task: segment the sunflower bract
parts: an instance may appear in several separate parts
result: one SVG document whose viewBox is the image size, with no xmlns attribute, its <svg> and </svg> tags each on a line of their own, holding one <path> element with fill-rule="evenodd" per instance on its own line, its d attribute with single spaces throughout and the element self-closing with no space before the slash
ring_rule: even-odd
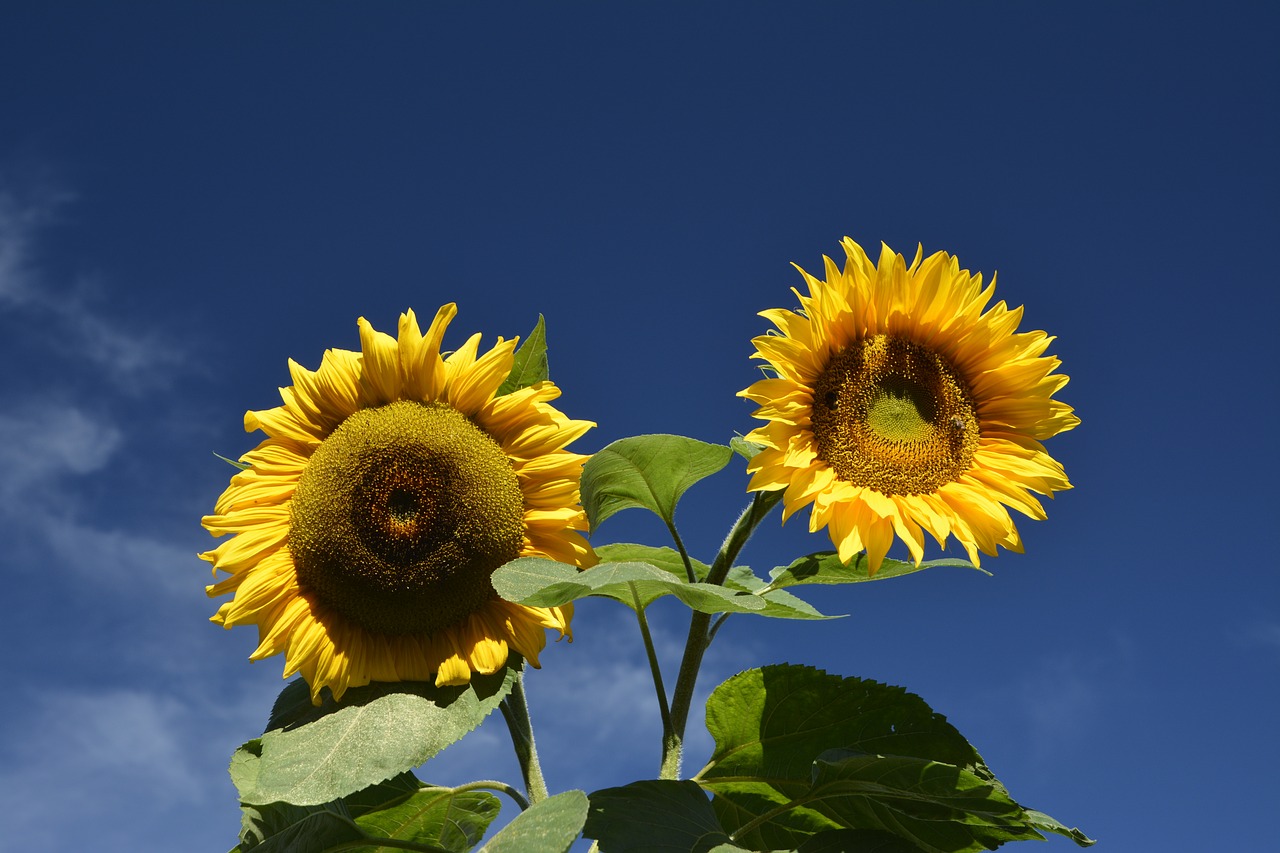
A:
<svg viewBox="0 0 1280 853">
<path fill-rule="evenodd" d="M 1041 331 L 1015 332 L 1023 311 L 999 302 L 987 308 L 995 291 L 944 251 L 924 259 L 920 250 L 911 264 L 884 245 L 875 265 L 855 241 L 844 239 L 845 267 L 825 257 L 824 279 L 798 269 L 808 285 L 808 296 L 795 291 L 800 310 L 773 309 L 762 313 L 779 331 L 753 339 L 757 357 L 767 362 L 772 375 L 739 393 L 759 405 L 754 416 L 767 422 L 746 437 L 765 447 L 748 465 L 751 491 L 783 490 L 784 519 L 810 505 L 810 531 L 826 528 L 844 562 L 865 550 L 874 573 L 896 538 L 903 541 L 917 565 L 922 559 L 926 532 L 942 546 L 953 536 L 977 565 L 980 553 L 995 554 L 998 546 L 1021 552 L 1022 544 L 1007 507 L 1039 520 L 1046 514 L 1032 492 L 1045 495 L 1072 488 L 1061 465 L 1048 455 L 1041 441 L 1080 424 L 1071 407 L 1052 398 L 1067 382 L 1057 358 L 1043 355 L 1053 339 Z"/>
</svg>

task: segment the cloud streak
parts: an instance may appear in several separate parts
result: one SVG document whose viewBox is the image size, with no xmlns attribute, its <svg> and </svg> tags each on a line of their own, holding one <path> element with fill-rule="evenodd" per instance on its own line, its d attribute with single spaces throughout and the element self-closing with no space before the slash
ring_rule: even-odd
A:
<svg viewBox="0 0 1280 853">
<path fill-rule="evenodd" d="M 99 288 L 85 286 L 84 280 L 69 288 L 49 281 L 34 260 L 43 230 L 56 220 L 57 211 L 74 197 L 69 193 L 43 189 L 22 196 L 0 185 L 0 317 L 6 312 L 43 331 L 39 337 L 59 357 L 85 363 L 107 378 L 119 390 L 131 395 L 166 386 L 185 361 L 184 352 L 173 342 L 153 332 L 132 328 L 99 307 L 92 294 Z"/>
</svg>

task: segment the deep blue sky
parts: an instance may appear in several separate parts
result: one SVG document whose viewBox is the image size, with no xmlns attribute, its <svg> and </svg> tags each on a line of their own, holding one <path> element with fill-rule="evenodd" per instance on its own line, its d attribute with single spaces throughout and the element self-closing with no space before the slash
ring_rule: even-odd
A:
<svg viewBox="0 0 1280 853">
<path fill-rule="evenodd" d="M 859 588 L 802 592 L 819 609 L 851 618 L 817 625 L 731 619 L 709 658 L 703 691 L 743 667 L 787 660 L 901 684 L 920 694 L 971 738 L 1016 797 L 1100 838 L 1102 850 L 1260 850 L 1274 842 L 1280 654 L 1280 578 L 1268 547 L 1276 516 L 1278 394 L 1273 351 L 1277 297 L 1279 16 L 1267 3 L 645 3 L 41 3 L 0 5 L 0 526 L 7 608 L 0 629 L 9 702 L 0 733 L 0 794 L 9 806 L 2 843 L 15 849 L 197 850 L 230 848 L 240 821 L 224 766 L 233 747 L 258 732 L 280 683 L 281 659 L 249 665 L 255 632 L 214 628 L 199 524 L 232 472 L 210 452 L 236 457 L 257 442 L 240 429 L 244 409 L 275 406 L 289 357 L 315 368 L 325 347 L 358 348 L 357 315 L 391 330 L 399 310 L 460 303 L 452 334 L 522 335 L 545 313 L 563 410 L 600 425 L 576 446 L 586 453 L 627 434 L 669 431 L 720 442 L 755 425 L 737 391 L 757 378 L 749 340 L 768 326 L 755 312 L 794 304 L 792 260 L 816 273 L 846 233 L 868 247 L 953 251 L 968 269 L 999 273 L 998 297 L 1027 307 L 1023 328 L 1050 331 L 1083 426 L 1048 443 L 1077 486 L 1049 505 L 1049 521 L 1021 523 L 1028 553 L 983 561 L 996 577 L 946 570 Z M 605 601 L 579 606 L 575 644 L 550 647 L 528 687 L 551 787 L 597 789 L 655 773 L 659 745 L 647 674 L 627 612 Z M 746 479 L 737 464 L 688 495 L 679 519 L 693 550 L 708 558 L 741 504 Z M 497 719 L 423 772 L 435 781 L 519 776 Z M 767 523 L 743 557 L 760 571 L 829 544 L 798 520 Z M 658 524 L 624 515 L 605 523 L 596 541 L 662 537 Z M 659 605 L 654 621 L 669 661 L 682 641 L 681 611 Z M 703 731 L 686 768 L 706 757 Z"/>
</svg>

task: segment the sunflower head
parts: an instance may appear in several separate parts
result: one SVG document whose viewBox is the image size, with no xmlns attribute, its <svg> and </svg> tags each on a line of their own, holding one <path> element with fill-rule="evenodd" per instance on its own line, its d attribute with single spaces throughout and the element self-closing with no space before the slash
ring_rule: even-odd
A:
<svg viewBox="0 0 1280 853">
<path fill-rule="evenodd" d="M 563 449 L 594 424 L 569 419 L 550 404 L 560 393 L 548 380 L 499 396 L 498 390 L 512 369 L 516 340 L 502 341 L 480 356 L 478 333 L 452 354 L 441 354 L 441 341 L 457 307 L 442 307 L 424 336 L 412 310 L 401 316 L 397 338 L 376 331 L 360 318 L 361 351 L 328 350 L 316 372 L 289 362 L 294 385 L 281 389 L 283 406 L 245 414 L 245 429 L 264 431 L 268 438 L 240 459 L 248 467 L 234 476 L 204 525 L 213 534 L 235 536 L 202 556 L 229 577 L 207 588 L 211 596 L 235 593 L 212 618 L 217 624 L 257 624 L 260 642 L 251 660 L 286 653 L 285 677 L 301 672 L 317 702 L 325 686 L 339 699 L 347 688 L 375 681 L 434 680 L 439 685 L 466 684 L 472 672 L 491 673 L 504 666 L 512 648 L 537 667 L 546 627 L 568 636 L 572 606 L 541 608 L 513 604 L 497 598 L 488 578 L 497 567 L 519 556 L 542 556 L 584 567 L 594 564 L 578 493 L 583 457 Z"/>
<path fill-rule="evenodd" d="M 924 259 L 920 250 L 911 264 L 884 245 L 875 265 L 855 241 L 844 239 L 845 268 L 826 257 L 822 280 L 801 270 L 810 294 L 796 292 L 800 310 L 773 309 L 762 313 L 779 331 L 752 340 L 771 375 L 739 393 L 759 405 L 754 415 L 767 422 L 746 436 L 765 448 L 749 462 L 750 491 L 783 489 L 784 518 L 811 504 L 810 531 L 826 527 L 844 562 L 865 550 L 874 573 L 896 537 L 904 541 L 917 565 L 921 561 L 926 530 L 942 546 L 953 535 L 976 565 L 979 551 L 993 555 L 999 545 L 1020 552 L 1020 539 L 1006 506 L 1040 520 L 1046 515 L 1032 492 L 1044 495 L 1071 488 L 1061 465 L 1049 456 L 1040 441 L 1079 425 L 1071 407 L 1052 397 L 1068 380 L 1055 372 L 1060 360 L 1043 354 L 1053 339 L 1041 331 L 1015 332 L 1023 311 L 999 302 L 989 308 L 995 284 L 983 288 L 981 275 L 971 275 L 944 251 Z"/>
</svg>

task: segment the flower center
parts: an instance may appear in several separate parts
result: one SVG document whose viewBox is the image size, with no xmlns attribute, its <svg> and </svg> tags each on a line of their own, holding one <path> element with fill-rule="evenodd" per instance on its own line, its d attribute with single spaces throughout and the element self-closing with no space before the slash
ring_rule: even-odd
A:
<svg viewBox="0 0 1280 853">
<path fill-rule="evenodd" d="M 488 578 L 495 569 L 521 553 L 525 531 L 523 491 L 507 458 L 495 440 L 454 409 L 444 404 L 399 401 L 353 413 L 324 440 L 307 463 L 290 503 L 292 516 L 289 543 L 300 585 L 313 593 L 325 604 L 369 631 L 387 634 L 433 632 L 459 622 L 495 595 Z"/>
<path fill-rule="evenodd" d="M 814 386 L 811 424 L 818 446 L 818 457 L 829 465 L 841 480 L 888 494 L 906 495 L 930 493 L 968 471 L 979 440 L 979 422 L 968 386 L 942 355 L 924 346 L 883 333 L 854 344 L 834 357 Z"/>
</svg>

